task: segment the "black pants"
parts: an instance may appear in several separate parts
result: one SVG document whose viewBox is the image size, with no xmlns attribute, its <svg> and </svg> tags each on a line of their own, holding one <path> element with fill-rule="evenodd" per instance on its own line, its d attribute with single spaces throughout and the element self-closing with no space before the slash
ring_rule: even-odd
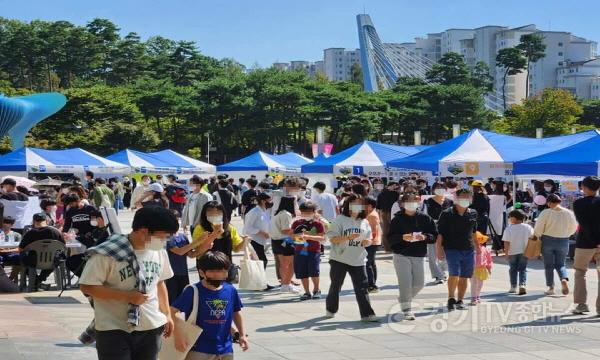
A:
<svg viewBox="0 0 600 360">
<path fill-rule="evenodd" d="M 267 268 L 268 260 L 265 253 L 265 249 L 263 245 L 256 243 L 258 242 L 252 241 L 251 240 L 251 244 L 255 251 L 259 259 L 263 261 L 265 270 Z"/>
<path fill-rule="evenodd" d="M 33 269 L 37 264 L 37 256 L 35 251 L 30 251 L 26 253 L 22 253 L 21 258 L 21 262 L 24 266 L 29 267 L 28 271 L 36 271 Z M 36 287 L 41 283 L 45 281 L 54 270 L 41 270 L 37 277 L 37 281 Z"/>
<path fill-rule="evenodd" d="M 184 275 L 175 275 L 164 282 L 167 288 L 169 299 L 169 304 L 172 305 L 176 298 L 182 293 L 186 286 L 190 283 L 188 274 Z"/>
<path fill-rule="evenodd" d="M 350 275 L 352 282 L 361 317 L 366 317 L 374 314 L 374 310 L 372 309 L 367 291 L 368 285 L 365 266 L 351 266 L 334 260 L 330 260 L 330 273 L 331 285 L 326 300 L 326 310 L 332 313 L 337 313 L 339 308 L 339 294 L 345 279 L 346 273 Z"/>
<path fill-rule="evenodd" d="M 99 360 L 157 360 L 162 341 L 161 337 L 163 332 L 164 326 L 153 330 L 143 331 L 136 331 L 129 333 L 121 330 L 99 331 L 96 332 L 96 347 Z"/>
<path fill-rule="evenodd" d="M 376 286 L 377 276 L 377 268 L 375 260 L 376 253 L 380 245 L 372 245 L 367 247 L 366 246 L 367 255 L 366 270 L 368 281 L 368 285 L 371 287 Z"/>
</svg>

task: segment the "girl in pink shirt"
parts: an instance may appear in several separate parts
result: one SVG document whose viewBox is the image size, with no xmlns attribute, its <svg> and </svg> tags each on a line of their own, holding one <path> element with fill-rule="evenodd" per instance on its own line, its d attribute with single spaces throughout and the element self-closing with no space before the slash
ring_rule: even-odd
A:
<svg viewBox="0 0 600 360">
<path fill-rule="evenodd" d="M 491 252 L 486 246 L 486 243 L 489 237 L 477 232 L 475 236 L 479 245 L 479 249 L 477 249 L 475 256 L 475 269 L 471 281 L 471 305 L 476 306 L 480 301 L 480 294 L 483 286 L 483 282 L 488 279 L 491 274 L 491 271 L 493 262 Z"/>
</svg>

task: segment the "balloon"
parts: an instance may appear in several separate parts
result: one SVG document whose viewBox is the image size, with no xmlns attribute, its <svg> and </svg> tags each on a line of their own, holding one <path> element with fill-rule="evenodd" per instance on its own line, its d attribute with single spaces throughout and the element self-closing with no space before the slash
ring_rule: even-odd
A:
<svg viewBox="0 0 600 360">
<path fill-rule="evenodd" d="M 534 197 L 534 203 L 539 206 L 543 206 L 546 205 L 546 198 L 542 195 L 538 195 Z"/>
</svg>

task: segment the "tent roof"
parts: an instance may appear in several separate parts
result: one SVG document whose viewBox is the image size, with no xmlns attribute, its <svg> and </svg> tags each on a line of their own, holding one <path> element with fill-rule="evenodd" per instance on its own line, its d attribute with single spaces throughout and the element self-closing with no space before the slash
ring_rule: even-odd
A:
<svg viewBox="0 0 600 360">
<path fill-rule="evenodd" d="M 123 164 L 103 158 L 79 148 L 60 150 L 51 150 L 23 147 L 0 157 L 0 171 L 59 172 L 64 172 L 64 173 L 76 171 L 81 172 L 88 169 L 104 172 L 128 172 L 130 168 Z"/>
<path fill-rule="evenodd" d="M 336 154 L 326 158 L 322 158 L 313 163 L 302 166 L 302 173 L 333 173 L 335 166 L 343 166 L 347 167 L 358 166 L 381 166 L 385 167 L 386 162 L 395 159 L 412 155 L 418 153 L 419 149 L 408 146 L 401 146 L 385 144 L 369 141 L 364 141 Z"/>
<path fill-rule="evenodd" d="M 312 163 L 315 160 L 312 160 L 294 152 L 290 152 L 283 154 L 276 154 L 272 156 L 275 160 L 287 166 L 292 167 L 299 167 L 306 164 Z"/>
<path fill-rule="evenodd" d="M 130 149 L 126 149 L 111 155 L 107 157 L 107 159 L 129 165 L 133 167 L 139 167 L 137 168 L 145 167 L 149 169 L 155 168 L 157 167 L 166 168 L 170 167 L 170 165 L 152 155 L 148 154 L 138 151 Z"/>
<path fill-rule="evenodd" d="M 172 150 L 162 150 L 162 151 L 147 153 L 151 156 L 167 164 L 172 167 L 179 168 L 191 168 L 197 171 L 208 173 L 215 173 L 217 168 L 213 165 L 192 158 L 176 152 Z"/>
<path fill-rule="evenodd" d="M 600 136 L 595 136 L 588 139 L 562 149 L 524 160 L 515 162 L 513 172 L 516 175 L 526 175 L 543 174 L 552 175 L 575 176 L 599 175 L 600 149 Z"/>
<path fill-rule="evenodd" d="M 217 171 L 221 172 L 228 171 L 242 171 L 265 170 L 282 168 L 286 168 L 286 165 L 277 160 L 274 155 L 267 154 L 261 151 L 259 151 L 248 156 L 238 160 L 228 163 L 217 166 Z"/>
<path fill-rule="evenodd" d="M 434 172 L 438 171 L 440 162 L 487 162 L 512 163 L 533 156 L 539 155 L 564 148 L 598 135 L 597 131 L 589 131 L 571 135 L 539 139 L 512 136 L 475 129 L 456 137 L 433 146 L 415 155 L 390 161 L 386 164 L 391 167 L 429 171 Z"/>
</svg>

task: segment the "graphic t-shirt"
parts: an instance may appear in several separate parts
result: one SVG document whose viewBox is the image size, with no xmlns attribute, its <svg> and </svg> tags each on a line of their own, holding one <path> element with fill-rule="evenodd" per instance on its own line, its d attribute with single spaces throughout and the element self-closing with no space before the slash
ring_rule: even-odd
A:
<svg viewBox="0 0 600 360">
<path fill-rule="evenodd" d="M 196 324 L 203 329 L 201 334 L 194 345 L 191 351 L 212 354 L 220 354 L 233 353 L 232 340 L 230 331 L 234 312 L 240 311 L 243 305 L 236 289 L 230 283 L 223 283 L 222 289 L 216 290 L 212 290 L 205 287 L 200 283 L 195 284 L 199 292 L 198 314 Z M 175 301 L 172 306 L 182 312 L 186 313 L 186 318 L 191 313 L 193 305 L 193 297 L 194 293 L 193 288 L 187 287 L 179 297 Z"/>
<path fill-rule="evenodd" d="M 345 241 L 338 244 L 331 244 L 330 259 L 352 266 L 362 266 L 365 264 L 367 252 L 361 243 L 363 240 L 372 238 L 371 227 L 366 219 L 355 219 L 342 215 L 340 215 L 332 222 L 327 233 L 328 238 L 343 236 L 347 236 L 351 234 L 359 234 L 360 236 L 353 240 Z"/>
<path fill-rule="evenodd" d="M 315 235 L 324 234 L 324 227 L 322 223 L 317 220 L 310 220 L 300 219 L 292 222 L 291 228 L 295 234 L 300 234 L 304 233 L 308 235 Z M 320 253 L 321 243 L 317 241 L 311 240 L 307 240 L 308 245 L 305 249 L 304 245 L 294 245 L 298 255 L 302 250 L 306 249 L 307 251 Z"/>
<path fill-rule="evenodd" d="M 128 316 L 128 303 L 124 301 L 94 298 L 95 326 L 97 331 L 122 330 L 127 332 L 152 330 L 166 324 L 166 317 L 159 309 L 157 286 L 158 282 L 171 278 L 173 273 L 165 250 L 156 251 L 152 250 L 135 250 L 135 254 L 142 269 L 145 273 L 147 287 L 148 301 L 140 306 L 140 321 L 138 326 L 130 329 L 127 322 Z M 128 291 L 138 290 L 135 285 L 136 280 L 133 268 L 126 262 L 117 262 L 112 257 L 96 254 L 88 260 L 80 279 L 80 284 L 89 285 L 103 285 L 117 290 Z"/>
<path fill-rule="evenodd" d="M 71 208 L 66 212 L 65 217 L 65 221 L 63 229 L 64 232 L 68 232 L 71 228 L 78 229 L 78 235 L 83 236 L 88 233 L 91 233 L 94 229 L 90 223 L 91 218 L 91 214 L 96 211 L 91 205 L 85 205 L 80 208 Z"/>
</svg>

